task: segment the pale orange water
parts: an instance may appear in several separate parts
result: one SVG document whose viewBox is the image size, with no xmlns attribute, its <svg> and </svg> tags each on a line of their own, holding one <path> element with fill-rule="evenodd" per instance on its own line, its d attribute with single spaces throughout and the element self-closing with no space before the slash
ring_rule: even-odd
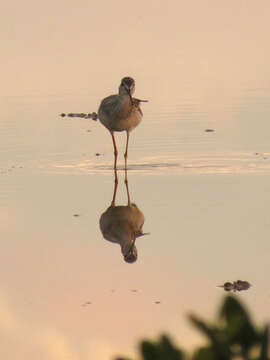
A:
<svg viewBox="0 0 270 360">
<path fill-rule="evenodd" d="M 249 306 L 257 321 L 269 320 L 270 289 L 267 280 L 269 265 L 270 150 L 269 145 L 270 121 L 270 90 L 269 1 L 228 1 L 223 3 L 212 1 L 139 2 L 132 4 L 122 1 L 107 3 L 78 1 L 75 5 L 64 2 L 38 4 L 34 2 L 6 4 L 1 16 L 1 36 L 5 49 L 2 60 L 2 85 L 0 133 L 0 214 L 1 218 L 0 271 L 0 309 L 1 359 L 110 359 L 118 353 L 134 355 L 136 341 L 145 336 L 153 338 L 162 332 L 169 332 L 180 345 L 190 349 L 201 340 L 184 317 L 190 311 L 211 318 L 224 293 L 216 285 L 239 279 L 248 281 L 254 286 L 246 292 L 236 294 Z M 102 98 L 117 91 L 121 78 L 128 75 L 136 79 L 136 96 L 150 101 L 143 105 L 144 117 L 142 124 L 131 133 L 128 176 L 131 198 L 145 215 L 144 230 L 152 234 L 137 240 L 138 262 L 129 265 L 123 261 L 119 246 L 105 241 L 99 229 L 99 218 L 109 205 L 113 194 L 113 155 L 110 135 L 100 124 L 89 120 L 58 117 L 61 112 L 95 112 Z M 119 171 L 119 185 L 116 204 L 127 204 L 123 171 Z M 119 165 L 123 169 L 124 134 L 116 134 L 120 152 Z"/>
</svg>

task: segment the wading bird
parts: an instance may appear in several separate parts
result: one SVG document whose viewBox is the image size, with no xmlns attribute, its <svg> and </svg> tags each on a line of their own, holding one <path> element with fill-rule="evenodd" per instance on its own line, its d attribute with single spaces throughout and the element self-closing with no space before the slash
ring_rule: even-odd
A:
<svg viewBox="0 0 270 360">
<path fill-rule="evenodd" d="M 109 131 L 112 137 L 114 152 L 114 168 L 116 171 L 117 163 L 117 157 L 118 153 L 114 135 L 114 132 L 126 131 L 127 138 L 126 139 L 126 146 L 124 155 L 125 161 L 125 169 L 127 169 L 128 145 L 130 132 L 141 122 L 143 114 L 140 107 L 140 102 L 147 102 L 147 100 L 140 100 L 132 97 L 135 90 L 135 81 L 130 77 L 124 77 L 121 82 L 118 94 L 109 96 L 103 99 L 98 110 L 98 117 L 100 121 Z"/>
</svg>

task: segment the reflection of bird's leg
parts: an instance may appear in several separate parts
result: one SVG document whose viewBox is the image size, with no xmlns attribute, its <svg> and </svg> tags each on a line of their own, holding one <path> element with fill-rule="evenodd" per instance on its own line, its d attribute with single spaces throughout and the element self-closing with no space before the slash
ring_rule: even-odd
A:
<svg viewBox="0 0 270 360">
<path fill-rule="evenodd" d="M 127 193 L 128 202 L 128 206 L 130 206 L 131 202 L 130 201 L 130 197 L 128 185 L 127 173 L 127 169 L 125 169 L 125 182 Z"/>
<path fill-rule="evenodd" d="M 127 168 L 125 168 L 125 180 L 124 181 L 126 185 L 128 183 L 127 172 Z"/>
<path fill-rule="evenodd" d="M 127 169 L 127 161 L 128 151 L 129 135 L 129 131 L 127 130 L 126 132 L 127 136 L 126 143 L 126 147 L 124 155 L 125 161 L 125 169 Z"/>
<path fill-rule="evenodd" d="M 118 185 L 118 181 L 117 168 L 114 168 L 114 180 L 116 187 Z"/>
<path fill-rule="evenodd" d="M 115 175 L 114 187 L 113 198 L 111 204 L 111 206 L 115 206 L 115 201 L 117 190 L 118 184 L 117 171 L 116 168 L 114 173 Z"/>
<path fill-rule="evenodd" d="M 110 131 L 112 138 L 114 150 L 114 168 L 116 171 L 117 157 L 118 153 L 116 144 L 114 136 L 114 132 L 112 131 Z"/>
</svg>

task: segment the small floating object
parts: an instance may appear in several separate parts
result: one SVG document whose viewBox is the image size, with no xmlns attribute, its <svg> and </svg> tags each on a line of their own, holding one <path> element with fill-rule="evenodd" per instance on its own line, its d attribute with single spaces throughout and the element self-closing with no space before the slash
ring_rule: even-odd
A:
<svg viewBox="0 0 270 360">
<path fill-rule="evenodd" d="M 251 286 L 251 284 L 249 282 L 240 280 L 237 280 L 232 283 L 230 282 L 225 282 L 224 285 L 220 285 L 217 287 L 221 287 L 224 288 L 225 291 L 232 291 L 232 289 L 235 293 L 237 291 L 248 290 Z"/>
<path fill-rule="evenodd" d="M 92 302 L 88 301 L 84 303 L 80 306 L 86 306 L 92 304 Z"/>
<path fill-rule="evenodd" d="M 73 214 L 74 217 L 79 217 L 81 215 L 79 214 Z"/>
<path fill-rule="evenodd" d="M 162 302 L 158 301 L 155 301 L 155 304 L 160 304 Z"/>
<path fill-rule="evenodd" d="M 60 115 L 61 117 L 65 117 L 67 115 L 65 113 L 61 113 Z"/>
<path fill-rule="evenodd" d="M 265 160 L 268 159 L 266 155 L 263 153 L 261 153 L 255 152 L 254 155 L 259 156 Z"/>
<path fill-rule="evenodd" d="M 97 156 L 101 156 L 101 154 L 99 153 L 94 154 Z"/>
<path fill-rule="evenodd" d="M 212 129 L 208 128 L 209 129 L 205 129 L 205 132 L 214 132 L 216 130 Z"/>
</svg>

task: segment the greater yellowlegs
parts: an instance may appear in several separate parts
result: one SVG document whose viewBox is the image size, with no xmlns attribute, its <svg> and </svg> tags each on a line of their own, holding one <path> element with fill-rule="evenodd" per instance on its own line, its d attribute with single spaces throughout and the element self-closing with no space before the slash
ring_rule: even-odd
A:
<svg viewBox="0 0 270 360">
<path fill-rule="evenodd" d="M 132 97 L 135 90 L 135 81 L 130 77 L 124 77 L 121 82 L 118 94 L 109 96 L 103 99 L 98 110 L 98 117 L 100 121 L 109 131 L 112 137 L 114 152 L 114 168 L 116 171 L 117 163 L 117 157 L 118 153 L 114 135 L 114 132 L 126 131 L 127 136 L 126 141 L 126 146 L 124 155 L 125 161 L 125 169 L 127 169 L 128 146 L 129 140 L 129 133 L 141 122 L 143 114 L 140 107 L 140 102 L 147 102 L 147 100 L 140 100 Z"/>
</svg>

